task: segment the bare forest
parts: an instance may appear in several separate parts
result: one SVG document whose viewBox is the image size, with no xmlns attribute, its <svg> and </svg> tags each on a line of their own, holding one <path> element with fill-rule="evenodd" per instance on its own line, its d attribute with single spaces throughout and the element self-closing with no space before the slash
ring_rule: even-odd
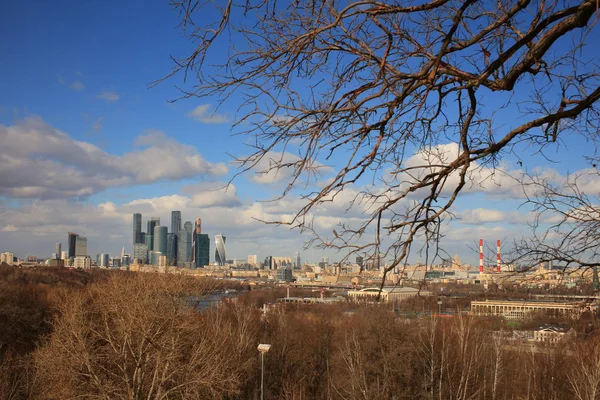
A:
<svg viewBox="0 0 600 400">
<path fill-rule="evenodd" d="M 0 298 L 1 360 L 0 399 L 245 399 L 260 398 L 260 360 L 256 347 L 258 343 L 271 343 L 272 347 L 265 360 L 265 399 L 598 399 L 600 383 L 600 340 L 594 328 L 563 345 L 527 347 L 504 340 L 511 328 L 500 321 L 479 320 L 464 316 L 411 319 L 400 318 L 387 307 L 374 305 L 361 307 L 348 305 L 318 306 L 280 305 L 263 314 L 260 307 L 265 301 L 264 289 L 245 292 L 234 301 L 224 301 L 218 306 L 201 310 L 189 299 L 198 299 L 222 286 L 213 281 L 157 274 L 89 273 L 48 269 L 26 271 L 4 265 L 0 270 L 2 293 Z"/>
</svg>

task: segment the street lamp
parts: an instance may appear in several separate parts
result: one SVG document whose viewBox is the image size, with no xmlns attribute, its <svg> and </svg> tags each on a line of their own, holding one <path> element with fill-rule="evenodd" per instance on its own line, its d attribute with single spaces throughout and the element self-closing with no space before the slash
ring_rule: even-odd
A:
<svg viewBox="0 0 600 400">
<path fill-rule="evenodd" d="M 271 346 L 270 344 L 259 344 L 257 348 L 261 355 L 261 400 L 265 399 L 264 398 L 264 356 L 269 350 Z"/>
</svg>

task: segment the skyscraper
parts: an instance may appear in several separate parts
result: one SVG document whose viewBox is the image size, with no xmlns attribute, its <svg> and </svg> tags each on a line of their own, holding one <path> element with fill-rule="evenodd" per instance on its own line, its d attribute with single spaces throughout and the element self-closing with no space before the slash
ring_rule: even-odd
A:
<svg viewBox="0 0 600 400">
<path fill-rule="evenodd" d="M 56 247 L 55 251 L 56 259 L 60 259 L 61 253 L 61 243 L 56 243 Z"/>
<path fill-rule="evenodd" d="M 136 262 L 140 261 L 145 264 L 148 260 L 148 248 L 146 244 L 138 243 L 139 244 L 134 244 L 134 247 L 133 256 Z"/>
<path fill-rule="evenodd" d="M 201 219 L 197 218 L 195 222 L 195 226 L 192 237 L 192 256 L 195 269 L 196 268 L 200 268 L 204 266 L 209 265 L 210 249 L 210 240 L 207 234 L 201 234 Z"/>
<path fill-rule="evenodd" d="M 248 263 L 253 266 L 257 266 L 258 260 L 257 255 L 248 255 Z"/>
<path fill-rule="evenodd" d="M 180 230 L 178 238 L 177 266 L 185 267 L 187 262 L 188 263 L 192 261 L 192 232 L 193 230 L 191 222 L 187 221 L 184 225 L 184 229 Z"/>
<path fill-rule="evenodd" d="M 145 242 L 148 251 L 152 251 L 154 248 L 154 237 L 152 233 L 147 233 L 145 236 Z"/>
<path fill-rule="evenodd" d="M 215 236 L 215 264 L 219 265 L 220 266 L 225 265 L 226 261 L 226 249 L 225 247 L 226 237 L 221 234 L 219 234 Z"/>
<path fill-rule="evenodd" d="M 147 235 L 153 235 L 154 233 L 154 227 L 160 225 L 160 218 L 158 217 L 151 217 L 150 220 L 147 221 Z M 151 250 L 150 247 L 149 250 Z"/>
<path fill-rule="evenodd" d="M 82 256 L 87 256 L 88 254 L 87 249 L 88 251 L 87 242 L 87 238 L 79 235 L 77 235 L 75 239 L 75 257 Z"/>
<path fill-rule="evenodd" d="M 178 235 L 181 229 L 181 211 L 172 211 L 171 216 L 171 232 L 175 234 L 176 235 Z"/>
<path fill-rule="evenodd" d="M 73 258 L 75 257 L 76 245 L 76 237 L 79 235 L 70 231 L 68 234 L 68 258 Z"/>
<path fill-rule="evenodd" d="M 178 234 L 172 232 L 167 234 L 167 253 L 166 251 L 167 259 L 167 266 L 173 266 L 177 265 L 178 251 Z"/>
<path fill-rule="evenodd" d="M 297 252 L 295 254 L 295 267 L 296 269 L 300 269 L 301 267 L 301 263 L 300 254 L 301 253 Z"/>
<path fill-rule="evenodd" d="M 142 214 L 140 213 L 134 213 L 133 216 L 133 244 L 138 243 L 142 243 L 141 230 L 142 218 Z"/>
<path fill-rule="evenodd" d="M 162 253 L 162 255 L 167 255 L 167 235 L 168 227 L 158 225 L 154 227 L 153 247 L 153 251 Z"/>
<path fill-rule="evenodd" d="M 195 237 L 194 250 L 194 266 L 197 268 L 201 268 L 210 264 L 210 239 L 208 234 L 198 234 L 194 233 Z"/>
</svg>

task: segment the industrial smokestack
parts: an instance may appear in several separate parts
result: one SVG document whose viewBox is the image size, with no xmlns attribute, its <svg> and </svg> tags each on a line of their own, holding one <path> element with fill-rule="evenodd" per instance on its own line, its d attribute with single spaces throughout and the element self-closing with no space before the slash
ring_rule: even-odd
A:
<svg viewBox="0 0 600 400">
<path fill-rule="evenodd" d="M 480 273 L 483 273 L 483 239 L 480 239 L 480 260 L 479 269 Z"/>
<path fill-rule="evenodd" d="M 497 272 L 500 272 L 501 270 L 501 263 L 500 246 L 500 240 L 497 240 Z"/>
</svg>

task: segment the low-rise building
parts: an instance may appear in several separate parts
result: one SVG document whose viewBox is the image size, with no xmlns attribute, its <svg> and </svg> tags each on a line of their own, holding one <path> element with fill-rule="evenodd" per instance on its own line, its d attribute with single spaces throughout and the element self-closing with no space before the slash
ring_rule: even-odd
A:
<svg viewBox="0 0 600 400">
<path fill-rule="evenodd" d="M 527 301 L 511 300 L 487 300 L 483 301 L 471 301 L 471 313 L 474 315 L 485 315 L 500 316 L 509 319 L 520 319 L 538 313 L 543 313 L 547 315 L 554 316 L 566 315 L 577 316 L 586 311 L 595 311 L 598 303 L 580 302 Z"/>
<path fill-rule="evenodd" d="M 385 287 L 381 288 L 377 287 L 364 288 L 364 289 L 348 291 L 348 299 L 356 301 L 375 301 L 380 294 L 380 300 L 384 302 L 397 302 L 416 296 L 432 296 L 431 292 L 410 287 Z"/>
<path fill-rule="evenodd" d="M 552 344 L 560 342 L 567 338 L 575 335 L 575 331 L 571 328 L 565 325 L 553 324 L 546 324 L 539 327 L 533 331 L 533 340 L 539 342 L 550 343 Z"/>
<path fill-rule="evenodd" d="M 73 265 L 74 268 L 88 269 L 91 268 L 91 258 L 88 256 L 78 256 L 74 258 Z"/>
</svg>

